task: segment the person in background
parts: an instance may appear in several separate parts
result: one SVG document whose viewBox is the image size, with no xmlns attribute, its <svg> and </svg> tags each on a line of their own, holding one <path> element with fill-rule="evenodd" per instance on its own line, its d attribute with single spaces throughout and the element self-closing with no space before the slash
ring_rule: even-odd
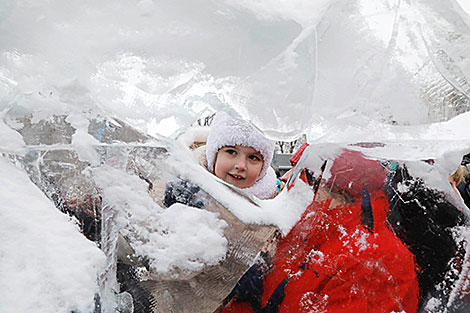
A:
<svg viewBox="0 0 470 313">
<path fill-rule="evenodd" d="M 465 225 L 466 220 L 462 213 L 445 199 L 445 195 L 438 191 L 428 188 L 422 180 L 411 177 L 405 167 L 392 162 L 367 159 L 361 152 L 345 149 L 327 166 L 322 166 L 322 172 L 327 167 L 329 172 L 324 175 L 302 169 L 298 177 L 293 177 L 288 188 L 302 180 L 315 190 L 315 198 L 288 234 L 280 239 L 277 250 L 272 260 L 252 267 L 239 282 L 225 302 L 223 313 L 235 312 L 239 313 L 274 312 L 417 312 L 428 303 L 437 302 L 444 307 L 454 293 L 448 292 L 458 278 L 446 276 L 462 263 L 462 254 L 452 232 L 452 227 Z M 304 144 L 290 160 L 292 165 L 296 166 L 308 145 Z M 459 308 L 466 305 L 466 300 L 455 304 Z M 288 176 L 281 179 L 287 182 Z"/>
<path fill-rule="evenodd" d="M 470 163 L 470 153 L 467 153 L 462 159 L 461 163 L 455 172 L 449 177 L 449 181 L 452 187 L 455 191 L 462 199 L 468 208 L 470 208 L 470 173 L 468 167 Z"/>
</svg>

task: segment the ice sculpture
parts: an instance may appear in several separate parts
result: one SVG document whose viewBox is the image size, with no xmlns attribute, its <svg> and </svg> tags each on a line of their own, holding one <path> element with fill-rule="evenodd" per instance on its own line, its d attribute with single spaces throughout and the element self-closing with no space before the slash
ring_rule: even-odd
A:
<svg viewBox="0 0 470 313">
<path fill-rule="evenodd" d="M 1 58 L 2 74 L 2 97 L 15 88 L 21 92 L 31 92 L 30 86 L 42 86 L 46 82 L 60 88 L 77 79 L 106 111 L 119 116 L 128 123 L 153 134 L 170 124 L 175 124 L 164 131 L 168 136 L 182 126 L 187 126 L 209 111 L 230 108 L 276 138 L 291 139 L 311 130 L 312 124 L 325 128 L 371 121 L 377 121 L 387 124 L 413 125 L 446 120 L 468 110 L 468 17 L 454 0 L 409 2 L 389 0 L 373 1 L 320 1 L 313 3 L 298 1 L 290 5 L 267 0 L 258 4 L 228 1 L 199 1 L 188 6 L 185 1 L 140 1 L 138 5 L 122 10 L 128 4 L 94 6 L 90 3 L 82 5 L 77 1 L 65 8 L 59 1 L 51 3 L 49 13 L 43 16 L 28 3 L 5 6 L 1 27 L 4 32 L 19 35 L 4 38 Z M 30 21 L 30 32 L 23 32 L 15 21 Z M 65 18 L 72 10 L 77 16 L 76 21 Z M 28 35 L 36 40 L 25 40 Z M 97 48 L 92 42 L 101 42 Z"/>
<path fill-rule="evenodd" d="M 212 312 L 218 308 L 256 256 L 262 251 L 269 253 L 273 248 L 272 243 L 278 232 L 277 227 L 246 224 L 218 202 L 227 203 L 227 199 L 244 198 L 241 194 L 224 185 L 201 194 L 204 199 L 204 210 L 175 206 L 165 209 L 161 207 L 165 185 L 169 182 L 178 180 L 176 174 L 186 174 L 173 169 L 178 166 L 169 164 L 168 142 L 159 142 L 139 132 L 118 120 L 99 115 L 73 113 L 62 115 L 54 115 L 49 119 L 35 119 L 34 114 L 24 106 L 15 105 L 4 114 L 2 123 L 20 134 L 27 150 L 24 154 L 8 154 L 29 176 L 32 182 L 37 185 L 59 210 L 70 215 L 76 219 L 84 236 L 97 243 L 107 257 L 107 267 L 99 274 L 100 297 L 97 301 L 101 312 L 113 312 L 118 307 L 124 312 L 167 312 L 172 309 L 181 312 Z M 185 253 L 188 237 L 201 235 L 204 227 L 209 227 L 207 238 L 194 242 L 193 253 Z M 97 141 L 93 145 L 83 146 L 76 144 L 77 137 L 83 130 Z M 189 229 L 174 227 L 176 221 L 183 222 L 182 214 L 189 217 L 185 225 L 194 225 L 196 232 L 192 233 Z M 235 201 L 234 205 L 256 206 L 253 200 L 248 199 Z M 211 232 L 210 228 L 219 229 L 218 234 Z M 180 248 L 173 247 L 178 238 Z M 96 155 L 91 158 L 90 148 Z M 171 259 L 170 253 L 178 253 Z"/>
<path fill-rule="evenodd" d="M 185 312 L 214 312 L 225 304 L 225 299 L 259 253 L 274 256 L 279 229 L 286 234 L 315 196 L 310 189 L 319 185 L 315 180 L 324 179 L 329 190 L 351 196 L 354 201 L 362 201 L 351 190 L 359 190 L 378 179 L 365 168 L 360 171 L 363 176 L 350 178 L 348 167 L 334 170 L 331 165 L 345 146 L 335 144 L 310 146 L 302 157 L 287 187 L 289 191 L 275 200 L 260 202 L 216 180 L 213 176 L 185 157 L 184 150 L 177 151 L 169 141 L 150 138 L 120 121 L 98 114 L 76 112 L 39 120 L 25 107 L 18 104 L 4 113 L 3 124 L 20 134 L 26 149 L 23 153 L 3 153 L 25 170 L 32 180 L 62 212 L 66 212 L 77 219 L 84 235 L 98 244 L 107 257 L 106 269 L 98 273 L 100 290 L 98 303 L 101 312 L 112 312 L 118 308 L 122 312 L 166 312 L 170 310 Z M 447 201 L 441 191 L 433 191 L 425 186 L 426 181 L 397 170 L 396 166 L 412 169 L 423 163 L 427 169 L 436 167 L 420 160 L 395 161 L 383 159 L 381 163 L 389 169 L 391 178 L 401 173 L 403 179 L 389 185 L 405 203 L 413 203 L 417 191 L 429 190 L 431 197 L 422 208 L 422 214 L 431 216 L 427 227 L 444 232 L 434 239 L 456 240 L 449 250 L 442 251 L 444 263 L 420 264 L 424 269 L 431 268 L 429 272 L 423 271 L 423 281 L 440 282 L 437 286 L 430 284 L 423 295 L 423 306 L 431 308 L 427 312 L 436 312 L 444 307 L 455 308 L 466 305 L 462 298 L 468 292 L 464 288 L 468 274 L 466 268 L 459 265 L 466 260 L 466 242 L 467 230 L 461 222 L 450 223 L 451 230 L 442 230 L 433 219 L 444 204 L 446 213 L 460 215 L 459 211 Z M 197 195 L 204 204 L 202 210 L 182 205 L 163 209 L 162 202 L 166 183 L 185 179 L 202 190 Z M 381 143 L 363 143 L 345 147 L 371 155 L 388 146 Z M 395 209 L 390 216 L 390 222 L 399 234 L 410 217 Z M 76 133 L 96 139 L 87 146 L 78 145 Z M 403 235 L 403 241 L 419 253 L 420 249 L 414 238 Z M 281 223 L 293 213 L 286 211 L 286 207 L 295 212 L 292 221 L 287 224 Z M 182 229 L 175 226 L 179 224 L 197 226 L 193 233 L 189 227 Z M 439 178 L 440 171 L 432 171 L 426 178 Z M 188 247 L 187 242 L 192 235 L 199 239 Z M 303 197 L 305 202 L 295 209 L 297 200 Z M 357 167 L 353 157 L 346 166 Z M 464 214 L 459 219 L 465 219 L 465 208 L 458 204 Z M 432 272 L 439 266 L 439 276 Z M 202 240 L 201 234 L 211 232 Z M 412 173 L 424 173 L 422 168 Z M 302 184 L 302 174 L 307 183 Z M 185 255 L 182 250 L 191 251 Z M 82 137 L 79 142 L 87 142 Z M 97 154 L 94 158 L 90 150 Z M 269 226 L 270 222 L 279 226 Z"/>
<path fill-rule="evenodd" d="M 454 1 L 417 1 L 413 2 L 393 1 L 382 1 L 371 3 L 363 1 L 340 2 L 328 11 L 318 26 L 319 34 L 317 80 L 315 106 L 322 114 L 340 114 L 345 111 L 373 114 L 372 119 L 394 124 L 413 125 L 447 120 L 469 109 L 468 84 L 469 18 Z"/>
<path fill-rule="evenodd" d="M 293 179 L 311 170 L 317 173 L 323 161 L 335 158 L 336 149 L 347 147 L 384 162 L 393 160 L 407 167 L 410 187 L 420 180 L 451 198 L 452 192 L 446 180 L 462 154 L 468 152 L 469 70 L 469 20 L 453 0 L 441 1 L 341 1 L 295 2 L 203 1 L 143 1 L 134 5 L 124 1 L 97 4 L 93 1 L 48 1 L 48 11 L 29 1 L 18 1 L 0 5 L 1 49 L 0 61 L 1 157 L 10 159 L 29 176 L 58 209 L 74 217 L 87 238 L 98 243 L 107 256 L 106 270 L 97 273 L 101 290 L 97 308 L 104 312 L 138 312 L 152 310 L 215 310 L 254 258 L 277 233 L 277 228 L 253 223 L 277 224 L 283 233 L 288 232 L 307 204 L 297 205 L 286 223 L 282 210 L 300 196 L 311 197 L 312 188 L 294 189 L 272 202 L 260 203 L 213 179 L 189 161 L 176 158 L 170 139 L 156 139 L 152 136 L 164 129 L 166 135 L 176 136 L 180 128 L 215 110 L 224 109 L 250 120 L 268 135 L 277 139 L 291 139 L 307 132 L 310 142 L 342 142 L 331 150 L 323 145 L 311 146 L 311 158 L 300 164 Z M 200 245 L 196 255 L 160 263 L 162 253 L 156 244 L 167 238 L 181 239 L 180 230 L 167 222 L 180 213 L 199 218 L 215 239 L 213 255 L 200 253 L 208 246 Z M 468 254 L 465 239 L 467 228 L 454 228 L 460 255 L 450 261 L 446 278 L 425 299 L 423 311 L 431 312 L 454 309 L 466 284 L 466 265 Z M 207 210 L 203 212 L 184 207 L 163 211 L 160 203 L 165 184 L 183 176 L 204 190 Z M 206 274 L 228 277 L 221 285 L 199 280 Z M 164 290 L 193 300 L 175 302 Z M 467 214 L 461 202 L 450 201 Z M 210 296 L 198 298 L 194 295 L 210 291 Z M 253 244 L 244 251 L 245 239 Z M 435 158 L 435 165 L 421 161 Z M 376 142 L 361 142 L 373 136 Z M 95 305 L 95 299 L 89 299 L 88 307 Z M 430 141 L 438 133 L 440 141 Z"/>
</svg>

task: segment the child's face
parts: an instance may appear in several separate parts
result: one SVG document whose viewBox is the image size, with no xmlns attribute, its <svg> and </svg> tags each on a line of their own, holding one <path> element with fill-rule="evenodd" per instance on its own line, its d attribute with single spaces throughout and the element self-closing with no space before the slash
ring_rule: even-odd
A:
<svg viewBox="0 0 470 313">
<path fill-rule="evenodd" d="M 251 147 L 248 147 L 236 145 L 237 146 L 226 146 L 222 148 L 217 152 L 214 172 L 216 176 L 229 183 L 239 188 L 247 188 L 254 184 L 263 166 L 263 159 L 261 154 Z"/>
</svg>

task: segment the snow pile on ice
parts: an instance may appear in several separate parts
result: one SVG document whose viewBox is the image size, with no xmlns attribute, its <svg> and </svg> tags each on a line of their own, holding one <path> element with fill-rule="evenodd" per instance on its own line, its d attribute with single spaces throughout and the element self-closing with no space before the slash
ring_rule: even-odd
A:
<svg viewBox="0 0 470 313">
<path fill-rule="evenodd" d="M 6 110 L 0 113 L 0 141 L 2 144 L 0 151 L 6 153 L 15 153 L 23 155 L 26 151 L 25 146 L 23 139 L 19 133 L 15 131 L 5 124 L 3 120 Z"/>
<path fill-rule="evenodd" d="M 157 205 L 147 192 L 148 185 L 137 176 L 128 174 L 123 171 L 107 167 L 103 167 L 93 172 L 95 179 L 103 191 L 103 197 L 105 205 L 112 205 L 118 214 L 116 221 L 121 233 L 128 239 L 137 256 L 148 259 L 152 269 L 160 273 L 166 273 L 176 268 L 183 270 L 193 271 L 201 269 L 205 265 L 211 265 L 216 264 L 225 257 L 227 249 L 227 241 L 223 234 L 223 228 L 228 225 L 214 213 L 180 204 L 175 204 L 165 209 Z"/>
<path fill-rule="evenodd" d="M 227 226 L 226 222 L 219 220 L 214 213 L 181 204 L 174 204 L 161 214 L 159 222 L 148 235 L 149 244 L 153 244 L 153 247 L 148 247 L 144 244 L 137 252 L 152 252 L 147 254 L 152 260 L 151 265 L 158 271 L 163 272 L 175 267 L 192 270 L 200 270 L 205 264 L 210 265 L 217 264 L 221 259 L 225 257 L 227 248 L 227 241 L 223 234 L 223 228 Z"/>
<path fill-rule="evenodd" d="M 275 199 L 269 200 L 262 201 L 262 206 L 264 213 L 264 217 L 257 217 L 266 224 L 273 224 L 279 227 L 283 234 L 286 234 L 300 218 L 306 207 L 313 201 L 314 195 L 313 188 L 305 183 L 301 180 L 297 180 L 294 186 L 290 190 L 284 189 Z"/>
<path fill-rule="evenodd" d="M 12 165 L 5 158 L 0 158 L 0 200 L 0 236 L 2 240 L 0 247 L 0 312 L 5 313 L 48 312 L 68 313 L 72 311 L 83 312 L 93 312 L 95 306 L 94 299 L 98 291 L 98 276 L 105 267 L 105 255 L 94 243 L 87 240 L 68 216 L 57 210 L 52 203 L 29 179 L 26 174 Z"/>
</svg>

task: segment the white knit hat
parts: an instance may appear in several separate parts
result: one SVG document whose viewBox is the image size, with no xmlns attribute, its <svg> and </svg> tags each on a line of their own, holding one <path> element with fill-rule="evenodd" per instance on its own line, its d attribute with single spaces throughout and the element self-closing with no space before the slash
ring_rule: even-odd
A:
<svg viewBox="0 0 470 313">
<path fill-rule="evenodd" d="M 257 180 L 261 179 L 266 173 L 271 164 L 274 152 L 275 142 L 266 138 L 253 126 L 248 122 L 230 117 L 227 113 L 221 111 L 216 114 L 212 122 L 210 131 L 207 140 L 206 151 L 206 155 L 208 163 L 208 167 L 209 171 L 214 172 L 214 170 L 216 155 L 220 148 L 227 146 L 232 146 L 239 145 L 247 147 L 252 147 L 262 155 L 264 163 Z"/>
</svg>

